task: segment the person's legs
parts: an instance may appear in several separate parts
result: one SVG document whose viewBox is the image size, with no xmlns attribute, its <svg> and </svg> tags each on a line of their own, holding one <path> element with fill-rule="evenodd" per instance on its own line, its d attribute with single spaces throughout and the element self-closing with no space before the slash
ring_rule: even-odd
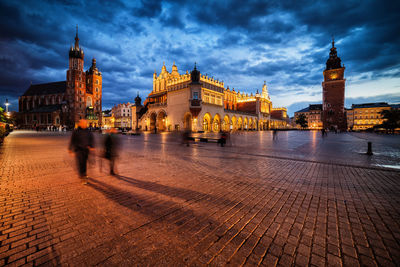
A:
<svg viewBox="0 0 400 267">
<path fill-rule="evenodd" d="M 79 175 L 81 179 L 85 179 L 84 183 L 86 183 L 87 179 L 87 167 L 88 151 L 84 150 L 82 150 L 76 152 L 78 167 L 78 169 Z"/>
<path fill-rule="evenodd" d="M 116 158 L 112 157 L 109 159 L 110 165 L 110 173 L 111 175 L 115 175 L 114 168 L 115 159 Z"/>
</svg>

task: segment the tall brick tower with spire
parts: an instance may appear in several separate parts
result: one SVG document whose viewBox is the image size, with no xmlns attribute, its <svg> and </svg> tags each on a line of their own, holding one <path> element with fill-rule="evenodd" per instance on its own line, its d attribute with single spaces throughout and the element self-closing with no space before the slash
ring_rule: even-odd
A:
<svg viewBox="0 0 400 267">
<path fill-rule="evenodd" d="M 78 27 L 77 25 L 76 31 L 75 44 L 69 49 L 69 68 L 67 71 L 66 97 L 69 117 L 67 119 L 69 126 L 73 127 L 81 119 L 87 119 L 90 126 L 97 127 L 101 126 L 101 114 L 102 78 L 101 73 L 97 68 L 95 59 L 92 60 L 92 65 L 88 71 L 84 72 L 84 54 L 83 49 L 79 46 Z"/>
<path fill-rule="evenodd" d="M 334 40 L 332 40 L 332 46 L 330 50 L 329 58 L 326 63 L 326 68 L 323 73 L 324 77 L 324 82 L 322 82 L 323 94 L 323 115 L 322 113 L 323 126 L 324 128 L 333 129 L 346 130 L 346 120 L 344 107 L 345 93 L 345 84 L 344 73 L 345 67 L 341 63 L 341 59 L 337 55 L 336 47 L 334 45 Z"/>
</svg>

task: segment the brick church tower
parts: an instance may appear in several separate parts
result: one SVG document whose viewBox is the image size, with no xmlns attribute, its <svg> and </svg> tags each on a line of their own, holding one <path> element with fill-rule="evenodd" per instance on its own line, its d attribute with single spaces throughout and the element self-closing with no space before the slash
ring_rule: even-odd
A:
<svg viewBox="0 0 400 267">
<path fill-rule="evenodd" d="M 83 49 L 79 46 L 78 29 L 77 28 L 74 46 L 71 46 L 69 53 L 69 68 L 67 71 L 67 79 L 66 98 L 68 105 L 69 116 L 67 120 L 68 125 L 72 127 L 81 119 L 87 119 L 90 126 L 97 127 L 101 126 L 101 112 L 102 78 L 101 73 L 97 68 L 95 59 L 92 60 L 92 65 L 88 71 L 84 72 L 84 54 Z"/>
<path fill-rule="evenodd" d="M 323 73 L 324 77 L 324 82 L 322 82 L 323 94 L 323 112 L 322 117 L 323 123 L 323 127 L 330 129 L 335 128 L 341 130 L 346 130 L 346 120 L 344 107 L 345 93 L 345 84 L 344 73 L 345 67 L 341 63 L 341 59 L 337 56 L 337 52 L 334 46 L 334 40 L 332 40 L 332 47 L 330 50 L 329 58 L 326 63 L 326 68 Z"/>
</svg>

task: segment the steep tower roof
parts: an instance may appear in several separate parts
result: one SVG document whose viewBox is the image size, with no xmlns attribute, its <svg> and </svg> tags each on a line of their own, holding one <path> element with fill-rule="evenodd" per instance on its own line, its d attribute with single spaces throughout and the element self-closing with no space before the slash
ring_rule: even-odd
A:
<svg viewBox="0 0 400 267">
<path fill-rule="evenodd" d="M 331 46 L 329 57 L 326 63 L 326 70 L 342 68 L 341 63 L 341 59 L 337 55 L 336 47 L 334 47 L 334 42 L 335 44 L 333 37 L 332 40 L 332 48 Z"/>
<path fill-rule="evenodd" d="M 71 46 L 69 53 L 69 57 L 72 58 L 79 58 L 83 59 L 84 57 L 83 48 L 82 50 L 79 46 L 78 28 L 78 26 L 76 26 L 76 27 L 76 31 L 75 42 L 74 46 Z"/>
</svg>

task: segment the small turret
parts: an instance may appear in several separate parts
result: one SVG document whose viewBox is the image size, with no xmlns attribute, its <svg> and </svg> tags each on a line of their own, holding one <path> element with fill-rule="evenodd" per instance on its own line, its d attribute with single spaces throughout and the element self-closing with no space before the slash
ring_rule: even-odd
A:
<svg viewBox="0 0 400 267">
<path fill-rule="evenodd" d="M 137 107 L 141 106 L 141 99 L 139 95 L 139 93 L 138 91 L 137 96 L 135 99 L 135 106 Z"/>
<path fill-rule="evenodd" d="M 200 79 L 200 73 L 197 69 L 196 62 L 194 68 L 191 72 L 191 82 L 194 83 L 199 83 Z"/>
<path fill-rule="evenodd" d="M 268 90 L 267 88 L 266 81 L 264 81 L 264 84 L 263 84 L 261 96 L 264 98 L 270 99 L 269 98 Z"/>
<path fill-rule="evenodd" d="M 162 74 L 166 72 L 167 72 L 166 65 L 165 67 L 165 62 L 163 62 L 162 71 L 161 72 Z"/>
</svg>

